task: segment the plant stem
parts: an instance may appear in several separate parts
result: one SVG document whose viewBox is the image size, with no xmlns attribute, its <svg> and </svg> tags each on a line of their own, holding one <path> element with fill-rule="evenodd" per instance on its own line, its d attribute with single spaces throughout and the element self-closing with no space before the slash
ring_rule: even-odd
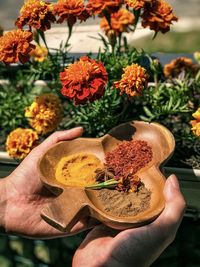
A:
<svg viewBox="0 0 200 267">
<path fill-rule="evenodd" d="M 114 187 L 120 182 L 114 179 L 110 179 L 106 181 L 101 183 L 98 183 L 84 187 L 87 189 L 97 189 Z"/>
</svg>

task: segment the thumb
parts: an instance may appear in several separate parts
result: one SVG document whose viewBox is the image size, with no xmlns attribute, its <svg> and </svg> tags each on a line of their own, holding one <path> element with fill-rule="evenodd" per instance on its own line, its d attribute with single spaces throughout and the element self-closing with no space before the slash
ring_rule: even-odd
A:
<svg viewBox="0 0 200 267">
<path fill-rule="evenodd" d="M 83 128 L 81 127 L 77 127 L 69 130 L 59 131 L 55 132 L 52 134 L 47 138 L 39 145 L 33 150 L 37 151 L 35 150 L 44 151 L 48 149 L 48 148 L 57 143 L 61 141 L 70 140 L 81 136 L 83 132 Z"/>
<path fill-rule="evenodd" d="M 174 232 L 176 232 L 181 222 L 182 218 L 184 214 L 186 203 L 180 189 L 178 181 L 175 175 L 173 173 L 167 180 L 165 184 L 164 191 L 164 195 L 166 202 L 164 211 L 160 215 L 155 222 L 157 224 L 172 228 L 173 228 Z"/>
</svg>

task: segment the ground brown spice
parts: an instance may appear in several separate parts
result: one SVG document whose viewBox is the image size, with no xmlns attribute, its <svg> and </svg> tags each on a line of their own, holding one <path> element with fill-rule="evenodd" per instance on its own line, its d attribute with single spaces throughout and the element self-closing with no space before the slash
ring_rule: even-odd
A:
<svg viewBox="0 0 200 267">
<path fill-rule="evenodd" d="M 140 140 L 134 140 L 130 141 L 125 141 L 118 145 L 115 149 L 110 152 L 106 153 L 105 158 L 106 163 L 106 167 L 111 168 L 113 169 L 116 177 L 121 178 L 125 177 L 130 174 L 134 174 L 149 163 L 152 159 L 153 154 L 152 152 L 152 148 L 148 145 L 146 141 Z"/>
<path fill-rule="evenodd" d="M 134 216 L 143 211 L 147 210 L 150 206 L 151 192 L 142 184 L 138 189 L 138 191 L 129 193 L 124 192 L 120 192 L 116 190 L 112 189 L 104 189 L 98 190 L 97 196 L 100 202 L 102 203 L 104 211 L 105 212 L 111 215 L 119 217 Z"/>
</svg>

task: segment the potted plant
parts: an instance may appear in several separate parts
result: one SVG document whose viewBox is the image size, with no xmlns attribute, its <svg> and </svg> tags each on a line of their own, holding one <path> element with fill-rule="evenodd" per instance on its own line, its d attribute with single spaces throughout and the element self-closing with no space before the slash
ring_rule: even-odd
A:
<svg viewBox="0 0 200 267">
<path fill-rule="evenodd" d="M 54 130 L 65 129 L 81 124 L 85 129 L 84 136 L 97 137 L 103 135 L 110 129 L 118 124 L 132 119 L 159 122 L 172 131 L 176 140 L 176 149 L 174 154 L 165 169 L 166 174 L 175 173 L 185 184 L 186 180 L 197 181 L 200 177 L 200 119 L 200 73 L 199 69 L 200 57 L 198 53 L 195 54 L 196 63 L 187 58 L 179 58 L 164 66 L 160 63 L 159 59 L 148 54 L 144 51 L 129 47 L 123 34 L 132 34 L 137 28 L 138 23 L 145 28 L 150 28 L 154 33 L 153 38 L 160 34 L 168 32 L 172 23 L 178 20 L 169 4 L 163 0 L 155 1 L 144 1 L 116 0 L 111 2 L 101 1 L 98 6 L 95 1 L 90 0 L 86 5 L 81 0 L 73 11 L 69 6 L 75 1 L 59 1 L 53 4 L 43 1 L 34 1 L 28 0 L 23 6 L 15 23 L 17 29 L 6 33 L 0 38 L 0 77 L 7 81 L 0 84 L 0 108 L 1 150 L 0 154 L 1 170 L 1 176 L 9 173 L 30 150 Z M 69 50 L 71 37 L 75 23 L 84 21 L 91 17 L 100 17 L 100 26 L 103 33 L 98 35 L 104 45 L 104 50 L 95 55 L 90 54 L 76 59 L 70 55 Z M 45 33 L 54 22 L 61 23 L 66 21 L 68 26 L 68 35 L 61 45 L 59 50 L 48 47 L 45 37 Z M 32 140 L 25 149 L 20 145 L 31 136 Z M 17 48 L 14 52 L 11 45 L 14 41 Z M 21 136 L 25 136 L 22 141 L 17 142 Z M 42 84 L 35 81 L 39 80 L 44 80 Z M 34 11 L 37 16 L 37 20 L 34 19 Z"/>
</svg>

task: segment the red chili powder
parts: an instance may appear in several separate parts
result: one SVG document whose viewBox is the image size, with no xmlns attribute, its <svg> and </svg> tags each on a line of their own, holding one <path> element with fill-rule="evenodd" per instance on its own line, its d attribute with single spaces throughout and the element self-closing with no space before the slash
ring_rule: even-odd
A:
<svg viewBox="0 0 200 267">
<path fill-rule="evenodd" d="M 152 159 L 153 154 L 152 152 L 152 148 L 148 145 L 146 141 L 138 140 L 133 140 L 131 141 L 124 141 L 120 144 L 113 150 L 110 152 L 106 153 L 105 158 L 106 162 L 106 166 L 109 167 L 113 168 L 115 174 L 118 178 L 122 177 L 126 177 L 129 173 L 134 174 L 149 163 Z"/>
</svg>

